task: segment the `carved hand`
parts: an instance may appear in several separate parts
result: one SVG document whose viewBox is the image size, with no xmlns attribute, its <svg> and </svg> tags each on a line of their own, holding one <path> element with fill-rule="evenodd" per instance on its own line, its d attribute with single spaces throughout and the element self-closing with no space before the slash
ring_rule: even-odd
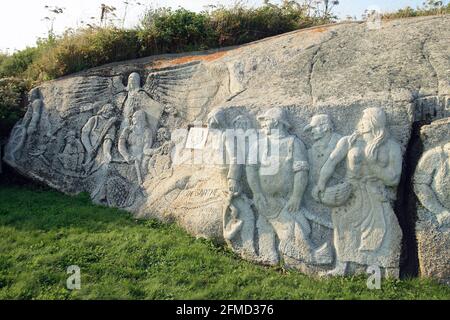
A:
<svg viewBox="0 0 450 320">
<path fill-rule="evenodd" d="M 258 209 L 265 208 L 269 207 L 268 206 L 267 200 L 266 197 L 262 194 L 255 194 L 255 196 L 254 200 L 255 204 Z"/>
<path fill-rule="evenodd" d="M 320 185 L 316 185 L 312 190 L 312 196 L 317 202 L 321 202 L 320 197 L 320 193 L 324 192 L 325 188 L 325 187 Z"/>
<path fill-rule="evenodd" d="M 236 195 L 240 194 L 241 190 L 240 183 L 236 180 L 233 179 L 229 179 L 228 182 L 229 191 L 234 194 Z"/>
<path fill-rule="evenodd" d="M 300 204 L 301 200 L 296 197 L 291 197 L 287 205 L 287 208 L 288 212 L 293 213 L 298 212 L 300 208 Z"/>
</svg>

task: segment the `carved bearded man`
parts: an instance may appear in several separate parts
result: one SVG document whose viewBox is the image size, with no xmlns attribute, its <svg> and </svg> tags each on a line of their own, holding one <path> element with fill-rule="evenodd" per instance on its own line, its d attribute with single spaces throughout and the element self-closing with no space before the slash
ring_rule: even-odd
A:
<svg viewBox="0 0 450 320">
<path fill-rule="evenodd" d="M 331 257 L 326 245 L 318 250 L 314 250 L 309 238 L 311 233 L 309 222 L 301 211 L 303 196 L 307 186 L 309 166 L 307 160 L 307 152 L 302 141 L 295 136 L 288 133 L 290 126 L 282 109 L 278 108 L 271 108 L 264 115 L 257 117 L 264 132 L 257 145 L 253 145 L 250 152 L 247 168 L 247 179 L 253 195 L 253 200 L 258 213 L 266 218 L 272 227 L 279 241 L 278 249 L 280 256 L 285 256 L 308 263 L 321 264 L 331 263 Z M 257 154 L 257 159 L 252 157 Z"/>
</svg>

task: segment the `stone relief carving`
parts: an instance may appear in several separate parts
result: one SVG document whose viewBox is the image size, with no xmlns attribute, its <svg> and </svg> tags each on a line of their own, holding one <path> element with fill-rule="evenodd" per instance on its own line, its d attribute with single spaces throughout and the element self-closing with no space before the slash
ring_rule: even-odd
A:
<svg viewBox="0 0 450 320">
<path fill-rule="evenodd" d="M 256 251 L 255 238 L 256 219 L 253 211 L 251 207 L 251 203 L 244 191 L 245 175 L 245 156 L 248 152 L 245 146 L 242 149 L 239 145 L 235 151 L 234 136 L 225 136 L 225 147 L 230 164 L 227 176 L 229 193 L 228 205 L 225 205 L 223 220 L 224 238 L 233 249 L 236 252 L 249 259 L 258 260 L 258 255 Z M 232 121 L 232 128 L 235 132 L 245 136 L 245 134 L 251 127 L 251 120 L 242 114 Z M 258 246 L 261 252 L 264 249 Z M 244 153 L 238 156 L 238 152 Z"/>
<path fill-rule="evenodd" d="M 313 142 L 312 146 L 308 150 L 308 161 L 310 165 L 310 184 L 315 186 L 317 184 L 321 169 L 334 150 L 341 137 L 339 134 L 334 132 L 333 125 L 330 116 L 325 114 L 320 114 L 312 117 L 310 123 L 304 128 L 304 132 L 310 133 L 312 137 Z"/>
<path fill-rule="evenodd" d="M 99 167 L 110 163 L 112 159 L 112 148 L 116 133 L 116 126 L 117 118 L 115 115 L 115 107 L 111 104 L 105 104 L 95 116 L 91 117 L 81 130 L 81 140 L 86 150 L 87 154 L 85 162 L 85 169 L 88 171 L 92 170 L 93 166 Z"/>
<path fill-rule="evenodd" d="M 143 176 L 147 173 L 148 158 L 151 154 L 151 149 L 153 142 L 153 134 L 152 130 L 148 125 L 146 113 L 142 110 L 138 110 L 133 115 L 131 125 L 124 128 L 120 135 L 118 149 L 120 153 L 128 164 L 134 165 L 139 184 L 142 185 L 143 181 Z"/>
<path fill-rule="evenodd" d="M 82 172 L 85 155 L 85 150 L 80 140 L 78 140 L 75 131 L 71 130 L 66 135 L 64 138 L 65 142 L 64 148 L 62 149 L 60 154 L 57 157 L 63 167 L 68 175 L 78 174 L 78 173 Z"/>
<path fill-rule="evenodd" d="M 390 138 L 386 126 L 386 116 L 383 110 L 379 108 L 367 108 L 364 112 L 355 133 L 341 139 L 320 172 L 318 183 L 313 192 L 315 198 L 321 201 L 327 200 L 329 205 L 334 207 L 332 214 L 334 229 L 334 243 L 337 259 L 336 268 L 327 274 L 332 275 L 345 275 L 350 264 L 354 263 L 364 266 L 377 266 L 384 269 L 388 275 L 398 276 L 400 248 L 402 233 L 391 205 L 387 187 L 397 187 L 399 182 L 402 168 L 402 154 L 399 144 Z M 326 186 L 337 166 L 342 161 L 346 161 L 346 175 L 344 181 L 334 186 Z"/>
<path fill-rule="evenodd" d="M 429 211 L 434 214 L 437 222 L 441 227 L 450 227 L 450 141 L 441 146 L 436 147 L 428 151 L 422 156 L 416 169 L 414 179 L 416 195 L 423 206 Z"/>
<path fill-rule="evenodd" d="M 168 88 L 188 79 L 179 79 L 175 68 L 158 73 L 150 73 L 142 86 L 139 73 L 130 73 L 126 88 L 117 80 L 110 82 L 117 91 L 109 101 L 82 100 L 76 104 L 80 114 L 65 112 L 57 125 L 51 125 L 49 119 L 59 119 L 60 114 L 46 108 L 40 90 L 30 92 L 30 105 L 26 116 L 16 127 L 8 153 L 11 158 L 48 160 L 46 170 L 85 184 L 95 202 L 138 211 L 142 217 L 155 216 L 169 220 L 176 218 L 193 235 L 222 239 L 238 254 L 249 260 L 272 265 L 281 262 L 302 269 L 304 265 L 331 275 L 355 273 L 355 266 L 378 265 L 395 275 L 398 270 L 401 233 L 392 209 L 391 189 L 396 189 L 401 172 L 401 149 L 387 134 L 385 113 L 380 108 L 370 108 L 365 111 L 355 134 L 344 137 L 335 131 L 331 116 L 327 114 L 315 114 L 306 126 L 292 127 L 284 108 L 267 109 L 258 116 L 241 107 L 218 107 L 203 118 L 205 123 L 192 127 L 183 138 L 173 136 L 169 129 L 180 123 L 178 111 L 167 103 L 170 95 L 177 95 Z M 238 137 L 244 137 L 244 148 L 235 148 Z M 312 143 L 306 148 L 302 135 L 310 135 Z M 34 134 L 36 140 L 41 149 L 32 148 L 30 139 Z M 99 85 L 105 91 L 109 82 L 102 81 Z M 91 82 L 83 80 L 85 87 Z M 75 117 L 80 117 L 79 123 L 74 121 Z M 334 240 L 329 236 L 334 231 Z"/>
<path fill-rule="evenodd" d="M 275 233 L 278 244 L 276 251 L 280 257 L 286 257 L 312 264 L 329 264 L 333 261 L 327 242 L 319 248 L 314 247 L 310 239 L 311 227 L 304 213 L 306 209 L 302 207 L 302 201 L 308 182 L 308 175 L 309 167 L 306 149 L 302 141 L 295 136 L 289 134 L 288 130 L 290 126 L 282 109 L 274 108 L 257 117 L 264 132 L 257 145 L 251 147 L 250 155 L 258 154 L 257 163 L 247 165 L 246 172 L 249 185 L 253 195 L 254 204 L 258 214 L 267 220 Z"/>
<path fill-rule="evenodd" d="M 41 118 L 43 103 L 41 98 L 39 89 L 35 88 L 30 92 L 29 97 L 30 102 L 26 113 L 22 120 L 15 126 L 11 134 L 10 141 L 6 148 L 5 153 L 5 157 L 8 161 L 14 162 L 18 156 L 19 157 L 29 137 L 34 135 L 37 131 L 39 122 Z"/>
<path fill-rule="evenodd" d="M 450 284 L 450 208 L 450 182 L 449 178 L 450 160 L 450 144 L 448 135 L 450 127 L 450 118 L 445 118 L 422 127 L 420 134 L 420 141 L 423 146 L 423 153 L 418 163 L 414 176 L 414 190 L 417 197 L 417 206 L 416 237 L 418 250 L 419 268 L 422 276 L 431 277 L 445 284 Z"/>
</svg>

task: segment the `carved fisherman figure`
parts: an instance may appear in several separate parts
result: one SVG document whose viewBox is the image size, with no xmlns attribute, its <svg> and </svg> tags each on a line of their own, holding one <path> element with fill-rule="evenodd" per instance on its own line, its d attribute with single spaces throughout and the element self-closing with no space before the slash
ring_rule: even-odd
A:
<svg viewBox="0 0 450 320">
<path fill-rule="evenodd" d="M 402 167 L 402 156 L 400 145 L 390 138 L 386 126 L 386 116 L 383 110 L 379 108 L 369 108 L 364 111 L 355 134 L 341 139 L 330 157 L 322 168 L 318 184 L 313 193 L 315 197 L 330 206 L 336 207 L 333 211 L 334 237 L 334 244 L 337 256 L 336 268 L 327 274 L 332 275 L 345 275 L 350 264 L 366 267 L 371 266 L 377 266 L 384 269 L 387 275 L 398 277 L 400 250 L 402 234 L 399 224 L 391 205 L 387 187 L 396 187 L 400 179 Z M 346 175 L 344 183 L 329 188 L 325 187 L 341 161 L 346 162 Z"/>
<path fill-rule="evenodd" d="M 153 131 L 149 128 L 145 111 L 139 110 L 133 114 L 131 126 L 124 128 L 120 136 L 118 148 L 120 153 L 128 163 L 135 166 L 137 176 L 139 184 L 142 185 L 143 181 L 143 176 L 146 172 L 144 157 L 150 154 L 153 141 Z"/>
<path fill-rule="evenodd" d="M 307 153 L 302 141 L 295 136 L 288 133 L 289 124 L 282 109 L 278 108 L 271 108 L 264 115 L 257 117 L 265 134 L 258 140 L 258 145 L 254 144 L 249 154 L 250 158 L 257 153 L 257 159 L 249 159 L 247 169 L 247 176 L 257 211 L 267 219 L 273 228 L 279 240 L 278 250 L 280 255 L 313 264 L 331 264 L 331 256 L 326 243 L 320 250 L 314 250 L 310 239 L 311 228 L 301 209 L 303 197 L 308 181 L 308 174 L 309 166 L 307 160 Z"/>
<path fill-rule="evenodd" d="M 333 126 L 330 117 L 325 114 L 320 114 L 312 117 L 310 122 L 304 129 L 305 132 L 310 132 L 314 143 L 308 151 L 308 158 L 310 166 L 310 181 L 315 185 L 319 177 L 320 171 L 341 138 L 341 135 L 333 132 Z"/>
</svg>

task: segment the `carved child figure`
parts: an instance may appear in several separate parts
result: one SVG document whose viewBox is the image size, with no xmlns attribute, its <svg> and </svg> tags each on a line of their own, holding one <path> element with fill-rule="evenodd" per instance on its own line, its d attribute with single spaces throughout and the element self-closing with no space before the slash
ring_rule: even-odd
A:
<svg viewBox="0 0 450 320">
<path fill-rule="evenodd" d="M 245 166 L 245 155 L 248 151 L 245 144 L 245 138 L 247 131 L 251 127 L 250 120 L 246 117 L 241 115 L 233 120 L 233 135 L 225 134 L 225 147 L 230 163 L 227 177 L 230 196 L 229 202 L 224 211 L 224 237 L 226 240 L 236 252 L 241 253 L 244 257 L 252 259 L 257 259 L 257 255 L 254 241 L 255 225 L 255 218 L 250 205 L 250 201 L 245 194 L 243 189 L 243 185 L 245 174 L 244 170 Z M 244 143 L 238 144 L 235 149 L 235 141 L 241 141 L 240 138 L 244 138 Z M 241 137 L 239 137 L 235 140 L 235 134 Z"/>
</svg>

